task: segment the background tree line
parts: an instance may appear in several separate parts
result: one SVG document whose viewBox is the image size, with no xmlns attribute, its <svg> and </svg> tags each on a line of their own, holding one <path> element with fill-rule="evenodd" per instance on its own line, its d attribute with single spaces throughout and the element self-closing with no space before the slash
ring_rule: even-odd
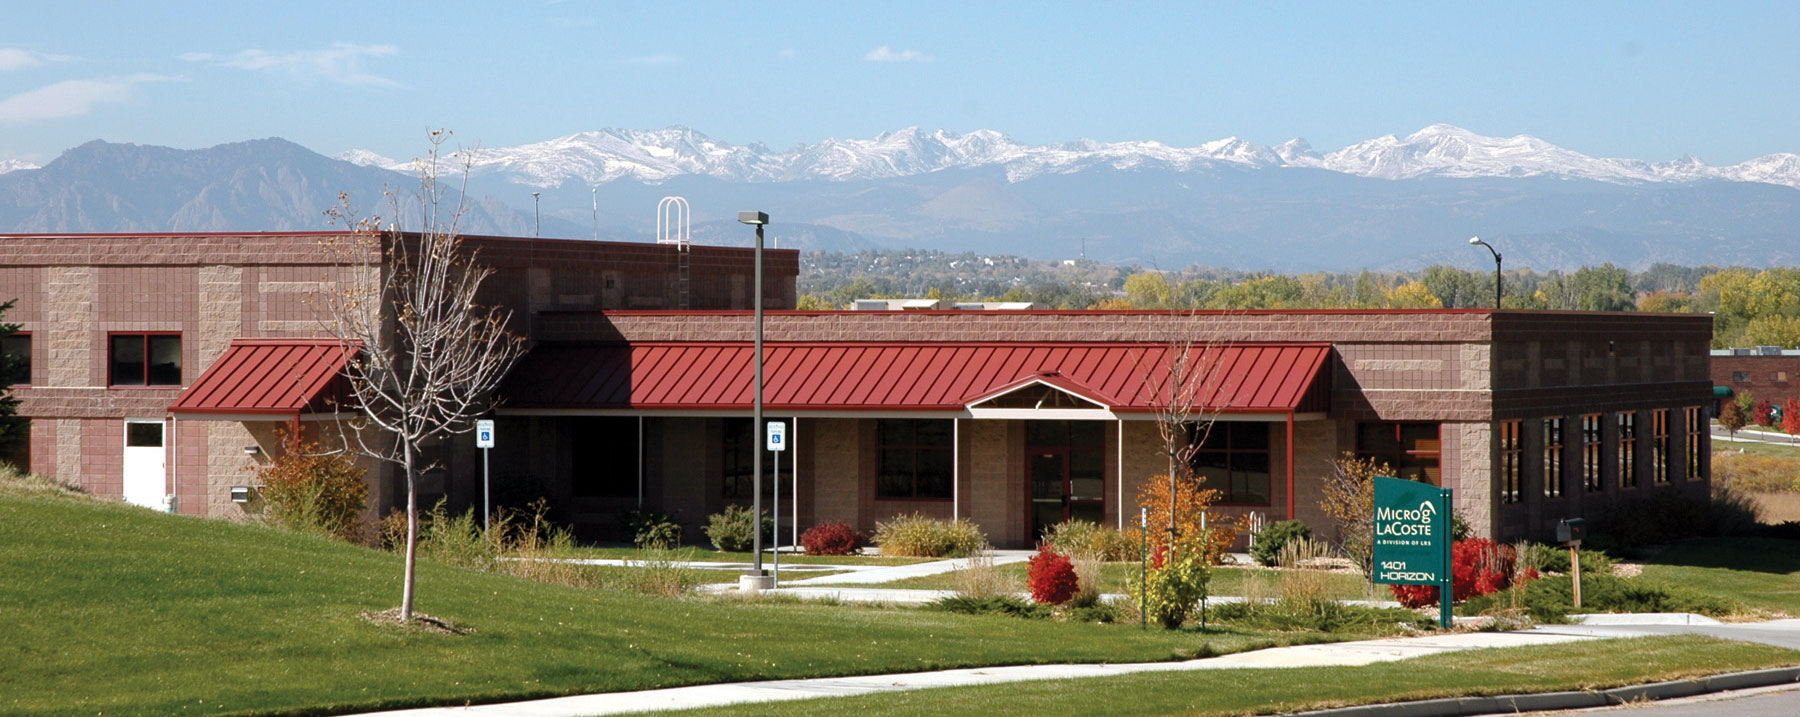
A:
<svg viewBox="0 0 1800 717">
<path fill-rule="evenodd" d="M 848 254 L 813 252 L 802 255 L 799 282 L 801 309 L 841 308 L 863 298 L 945 298 L 962 301 L 1032 301 L 1054 308 L 1153 309 L 1368 308 L 1484 308 L 1493 306 L 1494 274 L 1437 264 L 1418 271 L 1317 272 L 1294 275 L 1200 267 L 1171 271 L 1084 261 L 1040 261 L 1011 256 L 900 250 L 883 250 Z M 1608 263 L 1567 273 L 1515 269 L 1504 273 L 1504 308 L 1600 311 L 1711 312 L 1716 316 L 1714 347 L 1761 345 L 1800 347 L 1800 268 L 1690 267 L 1659 263 L 1637 273 Z"/>
</svg>

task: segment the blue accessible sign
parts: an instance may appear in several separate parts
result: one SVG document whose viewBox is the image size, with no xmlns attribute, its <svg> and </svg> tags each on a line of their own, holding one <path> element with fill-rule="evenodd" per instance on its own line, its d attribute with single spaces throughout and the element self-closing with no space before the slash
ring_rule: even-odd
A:
<svg viewBox="0 0 1800 717">
<path fill-rule="evenodd" d="M 1373 562 L 1374 582 L 1386 584 L 1421 584 L 1438 586 L 1440 595 L 1440 624 L 1446 628 L 1450 625 L 1451 576 L 1451 491 L 1424 483 L 1388 477 L 1374 477 Z"/>
</svg>

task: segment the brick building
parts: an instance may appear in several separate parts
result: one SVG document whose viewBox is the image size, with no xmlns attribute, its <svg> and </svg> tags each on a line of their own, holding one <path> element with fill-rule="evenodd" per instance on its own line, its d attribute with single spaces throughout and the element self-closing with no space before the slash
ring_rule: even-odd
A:
<svg viewBox="0 0 1800 717">
<path fill-rule="evenodd" d="M 1790 399 L 1800 400 L 1800 350 L 1784 349 L 1777 347 L 1757 347 L 1715 350 L 1711 352 L 1711 379 L 1716 386 L 1728 388 L 1737 396 L 1749 392 L 1757 403 L 1768 400 L 1775 406 L 1780 406 Z"/>
<path fill-rule="evenodd" d="M 328 418 L 315 391 L 296 396 L 283 385 L 277 395 L 238 395 L 229 402 L 181 401 L 223 357 L 257 360 L 271 345 L 285 352 L 279 376 L 287 384 L 300 374 L 291 359 L 326 336 L 310 297 L 345 283 L 376 281 L 364 258 L 379 266 L 383 239 L 328 233 L 239 233 L 231 234 L 0 235 L 0 294 L 18 302 L 5 319 L 23 329 L 1 349 L 30 357 L 30 382 L 13 388 L 30 423 L 29 454 L 18 459 L 35 471 L 98 494 L 195 515 L 238 517 L 249 506 L 232 503 L 231 488 L 253 483 L 251 470 L 279 447 L 277 429 L 298 422 L 306 432 Z M 686 251 L 671 245 L 486 237 L 465 238 L 496 271 L 484 286 L 483 300 L 512 309 L 514 331 L 531 336 L 537 324 L 564 311 L 627 308 L 724 309 L 751 305 L 750 250 L 693 246 Z M 771 251 L 765 267 L 768 306 L 793 307 L 797 252 Z M 389 467 L 374 467 L 371 514 L 396 504 L 403 494 Z M 426 478 L 427 500 L 451 493 L 456 483 L 437 473 Z M 275 381 L 271 363 L 253 381 Z M 326 241 L 339 241 L 343 251 L 325 251 Z"/>
<path fill-rule="evenodd" d="M 1026 546 L 1045 525 L 1068 517 L 1128 523 L 1138 485 L 1167 470 L 1154 417 L 1174 356 L 1187 355 L 1195 388 L 1216 420 L 1201 442 L 1193 467 L 1225 495 L 1221 512 L 1300 518 L 1324 531 L 1318 481 L 1344 451 L 1381 459 L 1402 475 L 1455 487 L 1459 509 L 1480 535 L 1547 538 L 1563 516 L 1604 519 L 1616 506 L 1664 489 L 1703 497 L 1708 489 L 1709 316 L 1467 310 L 1346 310 L 1214 312 L 1006 311 L 794 311 L 797 252 L 773 251 L 766 265 L 768 417 L 789 419 L 792 450 L 782 456 L 783 520 L 843 519 L 866 531 L 891 515 L 912 512 L 973 519 L 998 546 Z M 2 348 L 31 356 L 31 384 L 17 389 L 31 423 L 31 469 L 100 494 L 197 515 L 237 518 L 256 505 L 233 503 L 231 488 L 252 483 L 251 469 L 276 450 L 279 425 L 319 426 L 336 360 L 305 297 L 345 282 L 374 281 L 368 270 L 320 251 L 329 234 L 0 236 L 0 298 L 16 297 L 25 335 Z M 676 512 L 695 538 L 707 515 L 751 498 L 750 353 L 750 251 L 694 246 L 684 265 L 676 246 L 479 237 L 469 240 L 496 269 L 483 298 L 508 307 L 533 348 L 503 384 L 492 476 L 497 495 L 544 495 L 590 536 L 606 533 L 621 510 L 639 507 Z M 433 448 L 444 469 L 425 477 L 425 499 L 478 506 L 482 460 L 469 439 Z M 384 467 L 372 472 L 376 512 L 399 501 L 400 481 Z M 373 240 L 357 250 L 380 256 Z"/>
<path fill-rule="evenodd" d="M 1169 337 L 1197 338 L 1195 365 L 1219 363 L 1203 390 L 1221 411 L 1194 464 L 1225 495 L 1223 512 L 1299 518 L 1324 527 L 1318 483 L 1343 451 L 1383 459 L 1403 475 L 1456 488 L 1458 508 L 1478 533 L 1499 538 L 1549 537 L 1562 517 L 1605 518 L 1615 506 L 1664 489 L 1704 498 L 1708 491 L 1709 449 L 1704 414 L 1710 317 L 1579 312 L 1336 310 L 1173 313 L 1077 311 L 776 312 L 767 319 L 767 417 L 795 419 L 781 484 L 798 481 L 799 524 L 841 518 L 865 530 L 890 515 L 913 512 L 973 519 L 998 545 L 1027 545 L 1045 524 L 1071 516 L 1125 525 L 1141 482 L 1167 470 L 1154 419 L 1155 388 L 1168 374 Z M 741 313 L 569 312 L 539 326 L 540 345 L 503 387 L 502 431 L 530 437 L 495 454 L 566 487 L 569 505 L 586 521 L 635 504 L 678 512 L 691 527 L 728 504 L 749 499 L 750 321 Z"/>
</svg>

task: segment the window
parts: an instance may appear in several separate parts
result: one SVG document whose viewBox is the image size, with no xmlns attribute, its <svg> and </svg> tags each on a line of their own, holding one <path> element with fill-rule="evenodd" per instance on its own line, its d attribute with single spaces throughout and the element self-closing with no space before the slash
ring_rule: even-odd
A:
<svg viewBox="0 0 1800 717">
<path fill-rule="evenodd" d="M 639 474 L 639 419 L 635 417 L 576 417 L 571 419 L 570 483 L 572 495 L 579 497 L 606 498 L 637 497 Z"/>
<path fill-rule="evenodd" d="M 1686 480 L 1695 480 L 1701 478 L 1703 474 L 1702 466 L 1705 459 L 1702 449 L 1702 438 L 1709 424 L 1700 407 L 1686 407 L 1685 411 L 1686 423 Z"/>
<path fill-rule="evenodd" d="M 1266 506 L 1270 504 L 1271 459 L 1270 454 L 1270 429 L 1267 423 L 1216 421 L 1201 435 L 1198 425 L 1189 424 L 1190 442 L 1198 445 L 1189 462 L 1193 472 L 1202 482 L 1202 488 L 1219 490 L 1221 504 Z"/>
<path fill-rule="evenodd" d="M 1671 467 L 1669 463 L 1670 440 L 1669 427 L 1669 409 L 1655 409 L 1652 413 L 1652 479 L 1654 484 L 1667 484 L 1670 480 Z"/>
<path fill-rule="evenodd" d="M 762 460 L 762 491 L 765 498 L 772 497 L 775 483 L 773 479 L 775 454 L 762 449 L 762 435 L 752 433 L 752 418 L 729 418 L 723 420 L 724 443 L 722 460 L 723 494 L 725 498 L 748 501 L 753 499 L 754 465 L 755 456 L 760 453 Z"/>
<path fill-rule="evenodd" d="M 1617 451 L 1619 468 L 1618 472 L 1620 488 L 1638 488 L 1638 481 L 1635 466 L 1637 433 L 1635 429 L 1635 412 L 1625 411 L 1617 414 L 1618 432 L 1618 447 Z"/>
<path fill-rule="evenodd" d="M 141 334 L 115 334 L 110 336 L 109 357 L 110 369 L 109 386 L 181 386 L 181 340 L 179 334 Z"/>
<path fill-rule="evenodd" d="M 1522 421 L 1512 420 L 1500 422 L 1499 464 L 1500 468 L 1500 496 L 1503 503 L 1519 503 L 1522 495 L 1522 444 L 1520 438 Z"/>
<path fill-rule="evenodd" d="M 1786 371 L 1774 371 L 1771 376 L 1771 380 L 1775 382 L 1786 382 L 1788 379 Z"/>
<path fill-rule="evenodd" d="M 882 419 L 877 421 L 879 451 L 878 456 L 877 497 L 883 499 L 922 499 L 943 500 L 952 498 L 952 421 L 941 419 Z"/>
<path fill-rule="evenodd" d="M 30 383 L 31 353 L 31 334 L 24 332 L 17 332 L 0 338 L 0 385 L 24 385 Z"/>
<path fill-rule="evenodd" d="M 1603 485 L 1601 465 L 1602 447 L 1602 414 L 1584 414 L 1581 419 L 1582 443 L 1582 470 L 1584 489 L 1588 492 L 1599 492 L 1603 490 Z"/>
<path fill-rule="evenodd" d="M 1544 451 L 1543 455 L 1544 471 L 1543 475 L 1544 497 L 1553 499 L 1562 497 L 1563 492 L 1562 460 L 1563 442 L 1563 418 L 1558 417 L 1544 419 Z"/>
<path fill-rule="evenodd" d="M 1386 464 L 1393 469 L 1396 477 L 1438 485 L 1441 481 L 1439 423 L 1363 423 L 1358 425 L 1357 454 L 1359 458 L 1372 459 Z"/>
<path fill-rule="evenodd" d="M 1750 380 L 1750 373 L 1747 371 L 1734 371 L 1732 374 L 1732 382 L 1745 383 Z"/>
</svg>

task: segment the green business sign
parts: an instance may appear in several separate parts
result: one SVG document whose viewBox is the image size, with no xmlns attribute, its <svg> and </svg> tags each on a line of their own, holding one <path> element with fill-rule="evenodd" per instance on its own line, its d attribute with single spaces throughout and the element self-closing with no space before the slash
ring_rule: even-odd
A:
<svg viewBox="0 0 1800 717">
<path fill-rule="evenodd" d="M 1424 483 L 1388 477 L 1374 477 L 1373 554 L 1374 582 L 1388 584 L 1421 584 L 1438 586 L 1440 595 L 1440 623 L 1448 627 L 1451 577 L 1451 491 Z"/>
</svg>

